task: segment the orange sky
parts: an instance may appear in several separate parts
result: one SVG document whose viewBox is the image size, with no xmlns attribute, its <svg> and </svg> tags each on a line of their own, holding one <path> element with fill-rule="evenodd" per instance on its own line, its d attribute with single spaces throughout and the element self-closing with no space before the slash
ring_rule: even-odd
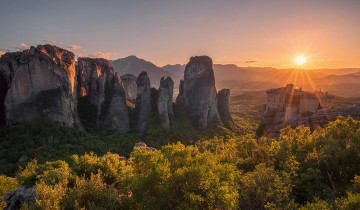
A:
<svg viewBox="0 0 360 210">
<path fill-rule="evenodd" d="M 170 0 L 104 1 L 89 0 L 85 1 L 51 1 L 39 0 L 35 3 L 25 0 L 5 1 L 0 8 L 0 28 L 5 29 L 0 31 L 0 53 L 22 49 L 30 45 L 36 45 L 46 43 L 54 44 L 71 50 L 78 55 L 84 56 L 105 57 L 113 59 L 134 55 L 154 63 L 160 66 L 168 64 L 186 63 L 191 55 L 208 55 L 213 58 L 214 62 L 225 64 L 232 63 L 241 66 L 267 66 L 281 68 L 297 67 L 294 63 L 294 58 L 299 54 L 304 54 L 308 59 L 308 63 L 301 68 L 333 68 L 360 67 L 360 0 L 354 0 L 195 0 L 187 0 L 175 1 Z"/>
</svg>

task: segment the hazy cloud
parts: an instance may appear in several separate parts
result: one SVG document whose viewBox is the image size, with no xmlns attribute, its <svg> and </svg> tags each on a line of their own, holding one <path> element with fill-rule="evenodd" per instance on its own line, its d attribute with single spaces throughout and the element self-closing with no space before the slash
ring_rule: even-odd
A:
<svg viewBox="0 0 360 210">
<path fill-rule="evenodd" d="M 17 47 L 14 48 L 17 50 L 25 50 L 30 48 L 31 47 L 25 44 L 26 43 L 22 43 Z"/>
<path fill-rule="evenodd" d="M 90 57 L 96 58 L 100 58 L 109 59 L 110 56 L 109 53 L 100 52 L 96 52 L 92 54 L 87 55 Z"/>
<path fill-rule="evenodd" d="M 73 45 L 75 44 L 71 45 L 69 45 L 68 44 L 67 49 L 75 50 L 79 50 L 83 48 L 82 47 L 78 45 Z"/>
<path fill-rule="evenodd" d="M 251 63 L 255 63 L 259 61 L 252 60 L 248 60 L 250 61 L 246 61 L 245 63 L 250 64 Z"/>
</svg>

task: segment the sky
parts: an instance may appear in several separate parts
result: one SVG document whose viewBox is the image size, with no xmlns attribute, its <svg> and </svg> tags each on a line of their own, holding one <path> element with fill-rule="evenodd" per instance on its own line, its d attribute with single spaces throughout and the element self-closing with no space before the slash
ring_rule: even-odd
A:
<svg viewBox="0 0 360 210">
<path fill-rule="evenodd" d="M 280 68 L 288 68 L 297 67 L 293 60 L 299 55 L 304 55 L 308 60 L 301 68 L 343 68 L 360 67 L 360 0 L 196 0 L 84 0 L 62 1 L 42 0 L 0 0 L 0 54 L 9 51 L 16 51 L 40 44 L 52 44 L 71 50 L 78 56 L 103 57 L 110 59 L 115 59 L 133 55 L 150 61 L 159 66 L 170 64 L 186 64 L 190 57 L 196 55 L 209 55 L 215 63 L 224 64 L 235 64 L 239 66 L 266 66 Z"/>
</svg>

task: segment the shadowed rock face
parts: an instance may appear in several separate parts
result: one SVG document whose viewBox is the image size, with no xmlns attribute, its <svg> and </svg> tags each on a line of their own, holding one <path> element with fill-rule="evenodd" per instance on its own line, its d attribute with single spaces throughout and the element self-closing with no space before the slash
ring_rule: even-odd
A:
<svg viewBox="0 0 360 210">
<path fill-rule="evenodd" d="M 196 57 L 191 57 L 189 62 L 186 66 L 184 74 L 184 81 L 180 92 L 178 101 L 186 107 L 189 115 L 193 122 L 196 128 L 202 130 L 207 127 L 209 122 L 213 122 L 220 125 L 223 125 L 218 112 L 217 91 L 216 93 L 214 73 L 212 67 L 212 61 L 210 57 L 204 56 L 194 56 Z"/>
<path fill-rule="evenodd" d="M 180 80 L 179 89 L 179 93 L 176 99 L 176 104 L 180 105 L 184 105 L 184 80 Z"/>
<path fill-rule="evenodd" d="M 5 105 L 5 112 L 6 120 L 7 124 L 24 122 L 42 113 L 46 112 L 49 118 L 55 121 L 61 122 L 73 127 L 81 127 L 77 117 L 76 104 L 76 100 L 74 96 L 75 78 L 75 57 L 72 52 L 50 45 L 40 45 L 21 52 L 7 53 L 0 58 L 0 78 L 1 82 L 6 81 L 6 84 L 1 85 L 1 89 L 0 100 L 5 100 L 0 102 Z M 9 88 L 4 92 L 4 88 Z"/>
<path fill-rule="evenodd" d="M 114 72 L 108 60 L 100 58 L 79 58 L 78 61 L 77 77 L 78 83 L 77 89 L 78 93 L 78 97 L 82 97 L 87 96 L 89 103 L 98 107 L 98 113 L 100 114 L 101 105 L 105 100 L 105 93 L 106 83 L 113 79 Z"/>
<path fill-rule="evenodd" d="M 113 94 L 111 98 L 107 109 L 108 111 L 104 120 L 101 124 L 100 126 L 100 130 L 113 130 L 117 131 L 121 133 L 127 133 L 129 129 L 129 121 L 128 110 L 126 106 L 126 99 L 124 87 L 120 77 L 117 72 L 111 85 L 113 86 Z"/>
<path fill-rule="evenodd" d="M 136 82 L 138 88 L 137 93 L 136 104 L 135 113 L 136 111 L 137 130 L 141 131 L 145 131 L 147 127 L 147 125 L 151 111 L 151 94 L 150 81 L 148 76 L 146 72 L 143 72 L 139 74 L 139 75 Z"/>
<path fill-rule="evenodd" d="M 4 103 L 6 95 L 8 90 L 8 86 L 7 81 L 4 75 L 0 73 L 0 126 L 1 126 L 5 125 L 6 121 L 5 110 L 5 105 Z"/>
<path fill-rule="evenodd" d="M 232 123 L 234 122 L 232 118 L 229 110 L 230 108 L 230 89 L 223 89 L 218 92 L 218 106 L 219 114 L 223 122 L 228 122 Z"/>
<path fill-rule="evenodd" d="M 126 98 L 123 84 L 119 75 L 115 74 L 108 60 L 100 58 L 79 58 L 78 61 L 77 76 L 78 86 L 77 88 L 79 100 L 79 104 L 83 108 L 96 107 L 96 115 L 94 120 L 95 127 L 102 131 L 107 130 L 116 131 L 122 133 L 126 133 L 129 129 L 129 122 L 128 111 L 126 105 Z M 84 124 L 88 120 L 82 117 Z M 81 113 L 80 116 L 86 115 L 88 113 Z M 82 111 L 80 107 L 78 111 Z"/>
<path fill-rule="evenodd" d="M 126 75 L 122 75 L 121 78 L 122 82 L 123 82 L 126 94 L 126 99 L 132 102 L 134 102 L 136 101 L 137 93 L 137 86 L 136 81 L 137 77 L 131 74 L 124 74 Z"/>
<path fill-rule="evenodd" d="M 161 126 L 166 129 L 170 129 L 170 123 L 169 116 L 173 116 L 174 115 L 172 105 L 173 90 L 174 84 L 173 80 L 169 77 L 168 76 L 165 80 L 162 76 L 160 83 L 160 85 L 157 96 L 157 110 L 159 115 Z"/>
</svg>

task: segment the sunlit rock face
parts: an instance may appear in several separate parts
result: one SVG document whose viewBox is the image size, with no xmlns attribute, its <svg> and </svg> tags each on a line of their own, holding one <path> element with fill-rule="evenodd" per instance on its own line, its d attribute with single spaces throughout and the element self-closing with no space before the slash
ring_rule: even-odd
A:
<svg viewBox="0 0 360 210">
<path fill-rule="evenodd" d="M 230 113 L 230 89 L 223 89 L 218 92 L 218 106 L 219 114 L 223 122 L 233 123 L 234 122 Z"/>
<path fill-rule="evenodd" d="M 135 110 L 136 114 L 137 130 L 141 131 L 145 131 L 146 130 L 150 114 L 152 109 L 151 102 L 152 101 L 151 97 L 151 93 L 150 80 L 147 74 L 147 72 L 143 72 L 139 74 L 139 75 L 136 82 L 138 87 L 137 91 L 136 106 Z"/>
<path fill-rule="evenodd" d="M 126 94 L 126 99 L 129 101 L 134 102 L 136 101 L 137 93 L 137 86 L 136 81 L 137 77 L 131 74 L 124 74 L 126 75 L 122 75 L 121 78 L 122 82 L 123 82 Z"/>
<path fill-rule="evenodd" d="M 172 104 L 173 92 L 174 84 L 173 80 L 169 77 L 168 76 L 165 80 L 163 76 L 160 82 L 160 86 L 157 95 L 157 110 L 159 115 L 161 126 L 166 129 L 170 129 L 170 122 L 169 118 L 170 116 L 174 116 Z"/>
<path fill-rule="evenodd" d="M 4 110 L 7 124 L 24 122 L 43 113 L 47 113 L 48 117 L 55 121 L 61 122 L 69 126 L 78 127 L 80 126 L 77 116 L 76 107 L 76 98 L 74 97 L 75 75 L 75 57 L 72 52 L 50 45 L 40 45 L 24 51 L 4 54 L 0 59 L 0 80 L 2 81 L 0 99 L 5 101 L 0 101 L 5 106 Z"/>
<path fill-rule="evenodd" d="M 116 131 L 120 133 L 127 133 L 129 129 L 129 121 L 128 110 L 126 106 L 126 99 L 124 87 L 120 77 L 121 76 L 116 73 L 113 80 L 110 85 L 112 88 L 112 95 L 110 99 L 109 100 L 109 104 L 107 108 L 107 113 L 105 113 L 105 117 L 103 121 L 101 122 L 100 126 L 100 130 L 109 130 Z"/>
<path fill-rule="evenodd" d="M 126 133 L 129 129 L 129 122 L 128 111 L 126 105 L 126 99 L 124 87 L 121 79 L 119 75 L 115 73 L 108 60 L 100 58 L 78 58 L 77 79 L 78 83 L 77 88 L 79 105 L 78 109 L 83 123 L 84 123 L 86 128 L 90 128 L 102 131 L 108 130 L 115 131 L 122 133 Z M 93 117 L 89 119 L 88 115 L 93 115 Z"/>
<path fill-rule="evenodd" d="M 217 94 L 215 86 L 215 81 L 214 72 L 212 68 L 212 61 L 210 57 L 206 56 L 194 56 L 196 57 L 191 57 L 189 62 L 186 66 L 184 74 L 184 80 L 182 86 L 179 91 L 178 102 L 187 108 L 188 114 L 196 128 L 202 130 L 206 128 L 210 122 L 215 123 L 219 125 L 223 125 L 218 112 L 218 107 Z"/>
</svg>

